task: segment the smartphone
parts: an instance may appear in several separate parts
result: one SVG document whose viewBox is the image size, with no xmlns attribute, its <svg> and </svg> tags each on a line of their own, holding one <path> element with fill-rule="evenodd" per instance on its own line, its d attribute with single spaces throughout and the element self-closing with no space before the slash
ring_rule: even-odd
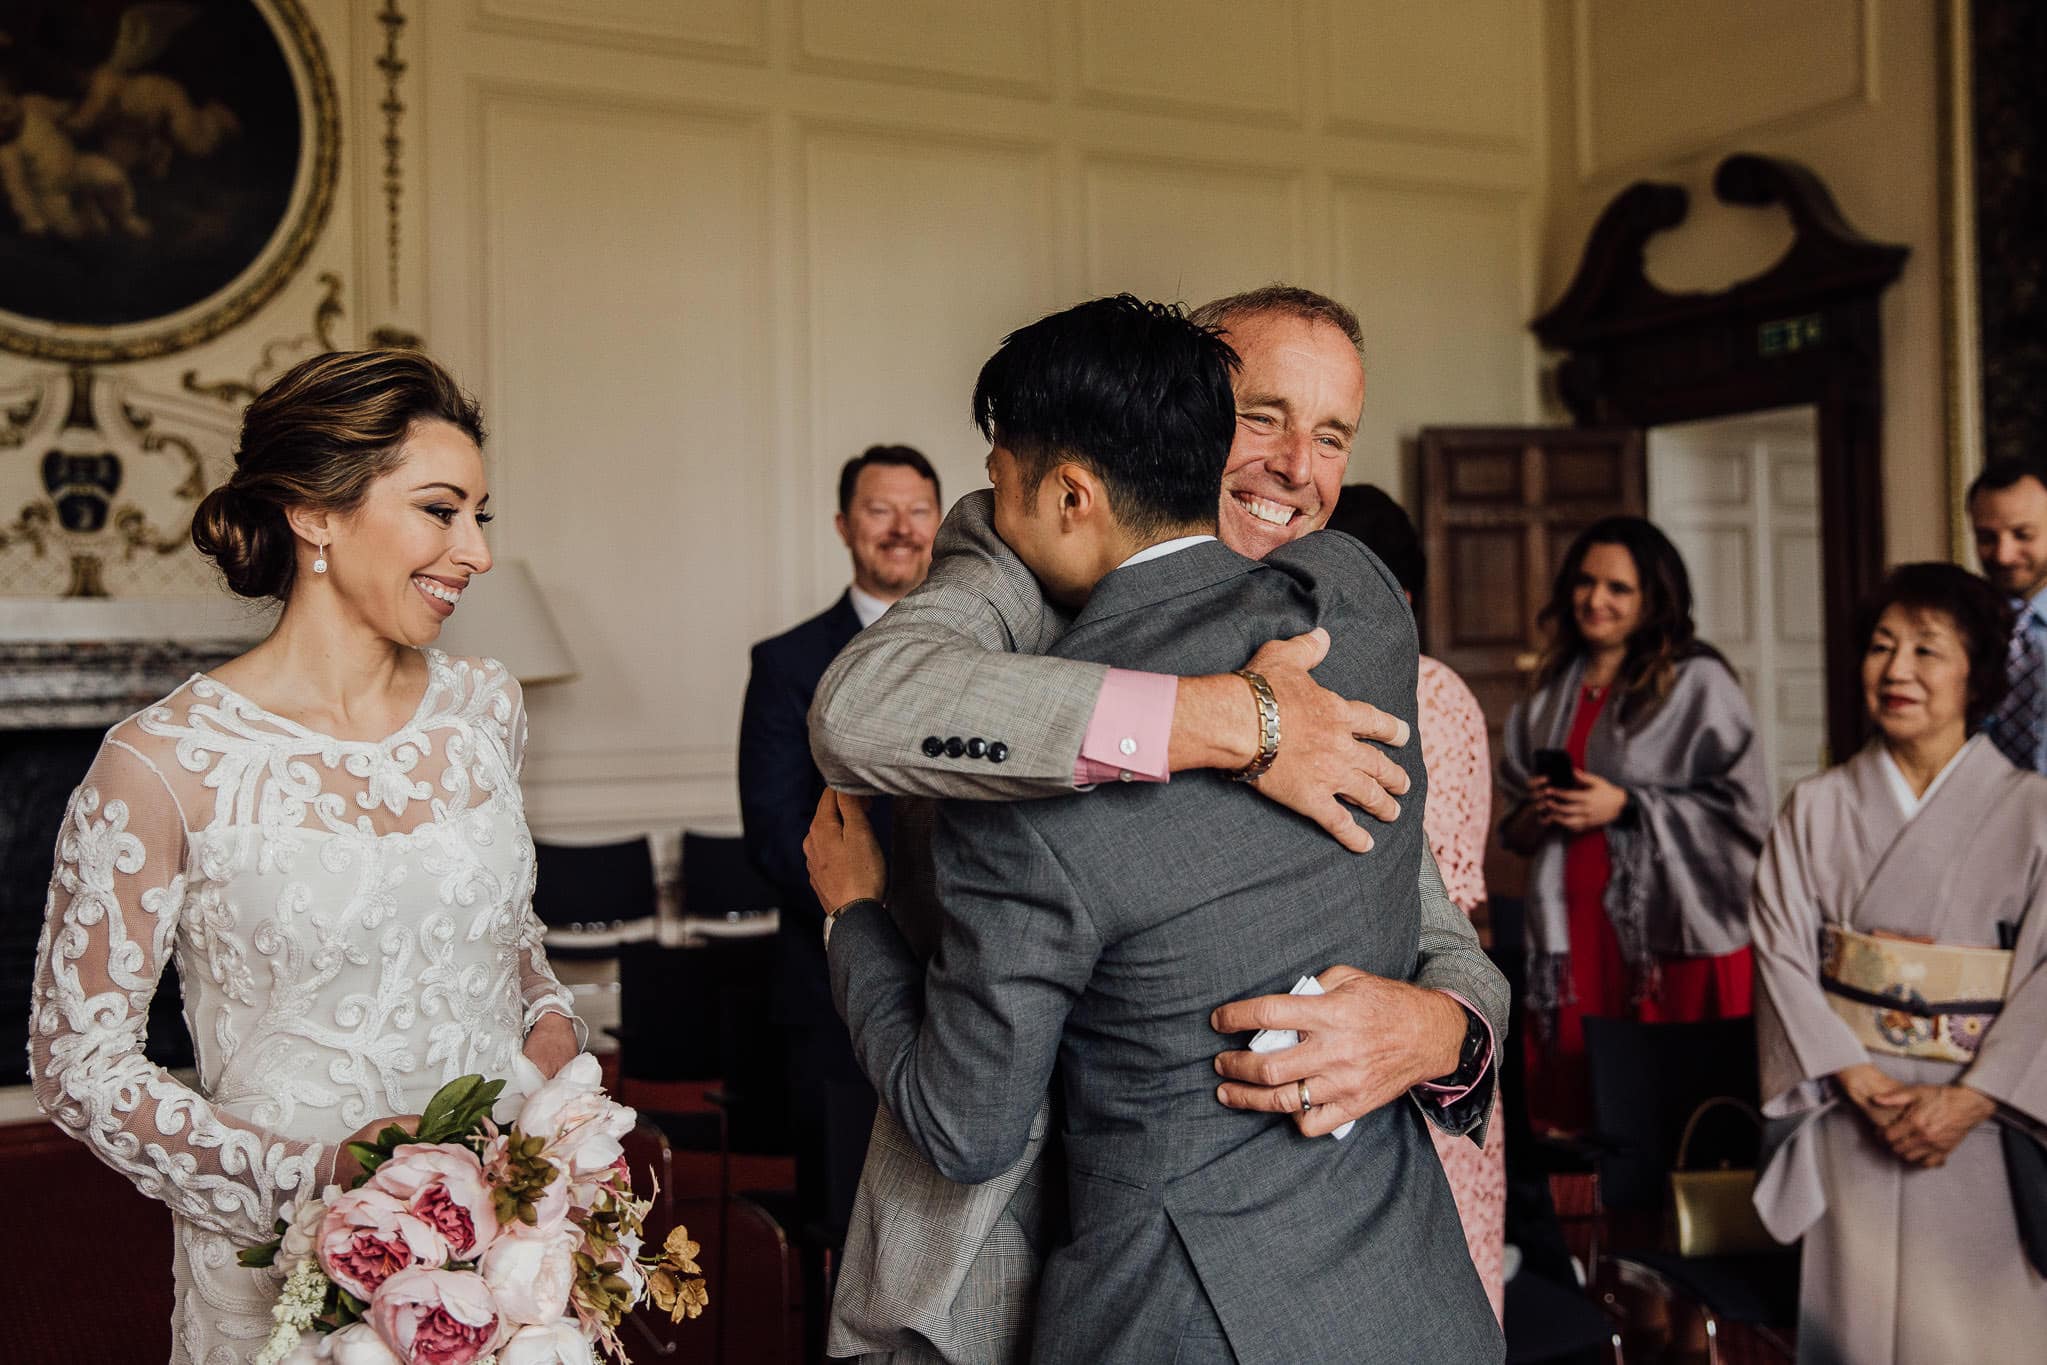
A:
<svg viewBox="0 0 2047 1365">
<path fill-rule="evenodd" d="M 1556 748 L 1542 748 L 1533 754 L 1535 774 L 1544 778 L 1552 787 L 1562 789 L 1576 789 L 1583 785 L 1577 777 L 1575 766 L 1565 750 Z"/>
</svg>

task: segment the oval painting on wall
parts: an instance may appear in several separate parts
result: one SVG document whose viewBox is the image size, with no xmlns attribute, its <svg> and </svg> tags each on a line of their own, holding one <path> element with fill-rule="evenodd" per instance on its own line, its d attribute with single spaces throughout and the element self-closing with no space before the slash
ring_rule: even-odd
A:
<svg viewBox="0 0 2047 1365">
<path fill-rule="evenodd" d="M 218 335 L 254 312 L 300 267 L 330 210 L 338 167 L 338 103 L 325 53 L 298 0 L 12 0 L 0 9 L 0 349 L 52 360 L 95 362 L 141 359 L 183 349 Z"/>
</svg>

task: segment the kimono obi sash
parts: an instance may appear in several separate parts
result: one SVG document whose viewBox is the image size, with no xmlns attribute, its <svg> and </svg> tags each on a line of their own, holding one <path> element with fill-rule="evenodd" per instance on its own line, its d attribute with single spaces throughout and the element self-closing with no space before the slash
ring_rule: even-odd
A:
<svg viewBox="0 0 2047 1365">
<path fill-rule="evenodd" d="M 2001 1009 L 2014 957 L 2010 950 L 1922 943 L 1862 933 L 1829 923 L 1822 928 L 1820 983 L 1834 1012 L 1871 1052 L 1963 1064 L 1973 1062 L 1982 1037 Z"/>
</svg>

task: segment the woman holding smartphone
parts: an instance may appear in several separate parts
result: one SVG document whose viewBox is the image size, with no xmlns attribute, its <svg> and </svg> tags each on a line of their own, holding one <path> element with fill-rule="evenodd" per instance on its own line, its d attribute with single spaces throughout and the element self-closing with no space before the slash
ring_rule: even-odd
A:
<svg viewBox="0 0 2047 1365">
<path fill-rule="evenodd" d="M 1501 827 L 1505 845 L 1530 857 L 1527 899 L 1529 1109 L 1536 1129 L 1583 1130 L 1591 1121 L 1582 1021 L 1588 1015 L 1686 1022 L 1750 1013 L 1750 959 L 1745 908 L 1759 850 L 1770 819 L 1766 773 L 1749 705 L 1726 659 L 1694 634 L 1689 578 L 1675 546 L 1646 519 L 1614 516 L 1587 528 L 1569 548 L 1539 620 L 1550 638 L 1530 696 L 1514 707 L 1504 734 L 1499 777 L 1509 805 Z"/>
</svg>

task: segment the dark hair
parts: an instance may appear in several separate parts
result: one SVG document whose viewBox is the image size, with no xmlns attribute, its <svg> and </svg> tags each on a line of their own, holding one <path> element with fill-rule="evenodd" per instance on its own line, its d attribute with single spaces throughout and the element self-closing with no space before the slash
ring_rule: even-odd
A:
<svg viewBox="0 0 2047 1365">
<path fill-rule="evenodd" d="M 1938 614 L 1946 617 L 1961 638 L 1969 668 L 1965 716 L 1968 731 L 1975 732 L 2003 700 L 2009 688 L 2006 660 L 2014 613 L 2002 594 L 1980 577 L 1947 562 L 1921 562 L 1898 566 L 1888 573 L 1873 595 L 1861 605 L 1858 615 L 1859 636 L 1866 648 L 1883 613 L 1895 605 L 1913 614 Z"/>
<path fill-rule="evenodd" d="M 1965 508 L 1982 491 L 2003 491 L 2030 476 L 2047 489 L 2047 462 L 2030 456 L 2013 456 L 1988 461 L 1969 486 L 1965 498 Z"/>
<path fill-rule="evenodd" d="M 838 503 L 841 516 L 849 512 L 861 472 L 871 466 L 893 466 L 910 468 L 932 484 L 934 500 L 942 502 L 939 477 L 921 452 L 910 446 L 877 444 L 870 446 L 859 455 L 848 460 L 841 469 L 838 490 Z"/>
<path fill-rule="evenodd" d="M 1213 300 L 1200 306 L 1190 314 L 1191 321 L 1226 332 L 1233 320 L 1258 315 L 1277 315 L 1330 325 L 1343 333 L 1362 358 L 1363 339 L 1359 321 L 1353 310 L 1325 295 L 1302 287 L 1275 282 L 1258 288 Z"/>
<path fill-rule="evenodd" d="M 1342 488 L 1327 528 L 1351 534 L 1375 553 L 1419 606 L 1426 583 L 1427 560 L 1413 523 L 1399 503 L 1377 485 L 1361 484 Z"/>
<path fill-rule="evenodd" d="M 1633 724 L 1652 714 L 1670 694 L 1679 661 L 1703 655 L 1720 660 L 1718 653 L 1695 637 L 1692 590 L 1682 557 L 1667 537 L 1651 522 L 1635 516 L 1612 516 L 1594 523 L 1574 540 L 1557 570 L 1550 599 L 1537 618 L 1550 637 L 1533 684 L 1538 689 L 1557 679 L 1587 648 L 1575 619 L 1572 596 L 1587 553 L 1594 545 L 1618 545 L 1630 554 L 1639 582 L 1642 607 L 1641 620 L 1630 637 L 1615 686 L 1622 723 Z"/>
<path fill-rule="evenodd" d="M 972 399 L 973 418 L 983 435 L 1015 455 L 1027 494 L 1060 459 L 1078 462 L 1105 480 L 1113 514 L 1122 525 L 1139 535 L 1214 522 L 1236 417 L 1230 376 L 1239 363 L 1235 353 L 1212 329 L 1191 322 L 1180 308 L 1123 294 L 1082 303 L 1011 333 L 980 371 Z"/>
<path fill-rule="evenodd" d="M 389 349 L 324 353 L 300 363 L 274 381 L 244 412 L 233 475 L 207 495 L 195 512 L 191 535 L 198 551 L 216 561 L 230 588 L 243 597 L 288 597 L 296 577 L 297 549 L 284 513 L 288 507 L 305 507 L 345 514 L 358 508 L 375 480 L 401 465 L 403 442 L 415 424 L 428 419 L 449 422 L 481 447 L 485 435 L 478 406 L 437 363 L 420 351 Z"/>
</svg>

